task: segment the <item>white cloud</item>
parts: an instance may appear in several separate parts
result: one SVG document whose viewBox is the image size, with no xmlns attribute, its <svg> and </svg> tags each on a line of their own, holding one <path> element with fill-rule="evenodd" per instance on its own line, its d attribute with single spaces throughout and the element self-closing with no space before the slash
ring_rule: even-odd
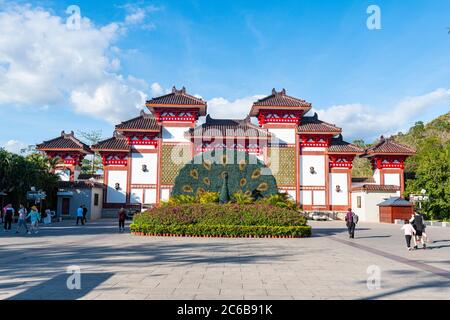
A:
<svg viewBox="0 0 450 320">
<path fill-rule="evenodd" d="M 66 26 L 64 19 L 45 10 L 28 6 L 5 6 L 0 12 L 0 29 L 2 33 L 0 40 L 0 106 L 17 106 L 33 108 L 45 106 L 58 106 L 69 105 L 77 112 L 90 115 L 113 122 L 135 114 L 136 105 L 141 105 L 145 99 L 144 90 L 148 89 L 148 85 L 142 80 L 131 77 L 125 78 L 116 72 L 120 69 L 120 60 L 115 56 L 120 50 L 112 44 L 124 33 L 120 23 L 111 23 L 105 26 L 95 26 L 89 19 L 82 17 L 80 30 L 69 30 Z"/>
<path fill-rule="evenodd" d="M 141 8 L 137 8 L 135 11 L 127 15 L 125 19 L 125 23 L 128 24 L 136 24 L 140 23 L 145 19 L 146 15 L 146 14 L 145 10 Z"/>
<path fill-rule="evenodd" d="M 252 104 L 259 99 L 265 96 L 263 95 L 254 95 L 252 96 L 246 97 L 230 101 L 222 97 L 214 98 L 208 101 L 208 111 L 210 115 L 214 118 L 225 118 L 240 119 L 244 118 L 249 114 Z"/>
<path fill-rule="evenodd" d="M 407 129 L 425 113 L 429 111 L 432 107 L 449 101 L 450 89 L 439 88 L 429 93 L 420 96 L 410 97 L 403 99 L 391 107 L 382 109 L 358 103 L 339 105 L 334 105 L 328 108 L 311 110 L 318 113 L 320 119 L 335 124 L 343 129 L 343 135 L 351 140 L 357 138 L 364 138 L 369 143 L 381 135 L 391 135 L 403 130 Z"/>
<path fill-rule="evenodd" d="M 28 146 L 24 143 L 20 141 L 14 140 L 10 140 L 6 142 L 3 147 L 6 151 L 13 153 L 20 154 L 22 149 L 26 149 L 27 147 Z"/>
<path fill-rule="evenodd" d="M 151 84 L 151 92 L 153 96 L 154 97 L 159 96 L 165 93 L 163 88 L 159 83 L 155 82 Z"/>
<path fill-rule="evenodd" d="M 153 6 L 153 5 L 143 7 L 133 4 L 127 4 L 119 7 L 124 9 L 127 13 L 123 24 L 125 26 L 138 26 L 144 30 L 148 30 L 150 31 L 155 29 L 156 27 L 154 23 L 150 22 L 148 17 L 150 13 L 156 12 L 162 10 L 162 7 Z"/>
</svg>

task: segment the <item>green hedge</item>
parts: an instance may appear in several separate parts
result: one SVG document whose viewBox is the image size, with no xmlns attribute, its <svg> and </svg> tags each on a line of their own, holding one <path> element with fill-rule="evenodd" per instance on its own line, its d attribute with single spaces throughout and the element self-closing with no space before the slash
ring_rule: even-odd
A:
<svg viewBox="0 0 450 320">
<path fill-rule="evenodd" d="M 224 237 L 297 237 L 311 237 L 311 226 L 265 226 L 229 225 L 216 225 L 192 224 L 154 225 L 148 224 L 138 225 L 133 223 L 130 227 L 132 233 L 161 236 L 165 235 L 190 236 L 201 236 Z"/>
<path fill-rule="evenodd" d="M 163 206 L 134 216 L 134 224 L 139 225 L 162 225 L 183 224 L 226 225 L 265 226 L 307 226 L 307 220 L 305 216 L 294 210 L 287 208 L 282 208 L 270 204 L 257 203 L 253 204 L 184 204 L 169 206 Z"/>
<path fill-rule="evenodd" d="M 307 218 L 295 210 L 287 208 L 281 208 L 275 205 L 260 203 L 253 204 L 183 204 L 163 206 L 146 212 L 135 215 L 131 227 L 131 231 L 136 234 L 155 235 L 202 236 L 227 237 L 265 237 L 269 236 L 282 237 L 311 237 L 311 227 L 307 225 Z"/>
</svg>

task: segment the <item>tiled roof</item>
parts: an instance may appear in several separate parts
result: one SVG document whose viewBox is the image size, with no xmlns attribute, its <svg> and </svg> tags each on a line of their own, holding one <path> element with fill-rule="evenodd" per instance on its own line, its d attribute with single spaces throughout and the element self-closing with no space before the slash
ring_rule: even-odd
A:
<svg viewBox="0 0 450 320">
<path fill-rule="evenodd" d="M 250 117 L 241 120 L 221 119 L 213 119 L 208 115 L 205 123 L 193 129 L 191 129 L 185 134 L 188 136 L 194 136 L 198 137 L 203 136 L 211 137 L 220 136 L 224 137 L 228 136 L 243 137 L 262 137 L 266 138 L 271 136 L 268 131 L 259 127 L 255 125 L 250 122 Z"/>
<path fill-rule="evenodd" d="M 130 147 L 127 143 L 127 142 L 126 138 L 120 136 L 116 136 L 102 141 L 92 146 L 92 150 L 97 151 L 107 151 L 111 150 L 116 151 L 129 151 Z"/>
<path fill-rule="evenodd" d="M 63 130 L 60 136 L 54 139 L 46 141 L 36 146 L 38 150 L 44 151 L 57 150 L 64 150 L 79 151 L 85 153 L 90 153 L 92 152 L 88 145 L 83 143 L 75 137 L 73 132 L 66 134 Z"/>
<path fill-rule="evenodd" d="M 267 107 L 273 106 L 286 107 L 311 108 L 311 104 L 301 99 L 296 98 L 286 95 L 285 88 L 281 92 L 277 92 L 274 88 L 272 94 L 255 102 L 252 106 L 269 106 Z"/>
<path fill-rule="evenodd" d="M 373 146 L 366 149 L 366 156 L 370 156 L 378 154 L 400 154 L 411 155 L 415 154 L 415 150 L 405 145 L 399 143 L 390 138 L 387 139 L 382 136 L 381 135 L 380 142 Z"/>
<path fill-rule="evenodd" d="M 305 113 L 311 109 L 311 104 L 301 99 L 296 98 L 286 95 L 285 88 L 281 92 L 277 92 L 274 88 L 272 94 L 264 98 L 260 99 L 253 104 L 250 112 L 250 116 L 257 116 L 260 109 L 281 109 L 285 108 L 295 110 L 301 110 Z"/>
<path fill-rule="evenodd" d="M 302 117 L 300 125 L 298 127 L 298 132 L 301 133 L 328 133 L 337 134 L 341 133 L 342 129 L 332 124 L 320 120 L 319 121 L 318 116 L 316 112 L 313 117 Z"/>
<path fill-rule="evenodd" d="M 140 116 L 129 120 L 122 123 L 116 126 L 116 130 L 121 131 L 129 131 L 133 130 L 144 131 L 152 131 L 159 132 L 160 130 L 160 126 L 156 121 L 153 115 L 144 113 L 145 112 L 141 112 Z"/>
<path fill-rule="evenodd" d="M 365 184 L 363 185 L 352 188 L 352 191 L 356 191 L 373 192 L 389 192 L 393 193 L 399 191 L 400 187 L 399 186 L 391 185 L 385 185 L 369 184 Z"/>
<path fill-rule="evenodd" d="M 410 202 L 402 198 L 398 197 L 392 197 L 376 205 L 381 207 L 388 206 L 404 206 L 409 207 L 414 205 Z"/>
<path fill-rule="evenodd" d="M 342 139 L 342 135 L 340 135 L 336 138 L 333 138 L 328 149 L 328 153 L 347 153 L 360 154 L 365 153 L 363 149 L 357 146 L 347 142 Z"/>
<path fill-rule="evenodd" d="M 203 99 L 195 97 L 186 93 L 185 86 L 181 90 L 177 90 L 174 86 L 172 92 L 168 94 L 162 96 L 156 97 L 152 99 L 147 101 L 146 105 L 150 108 L 161 106 L 170 105 L 182 107 L 199 107 L 200 112 L 200 116 L 206 115 L 206 109 L 207 103 Z"/>
</svg>

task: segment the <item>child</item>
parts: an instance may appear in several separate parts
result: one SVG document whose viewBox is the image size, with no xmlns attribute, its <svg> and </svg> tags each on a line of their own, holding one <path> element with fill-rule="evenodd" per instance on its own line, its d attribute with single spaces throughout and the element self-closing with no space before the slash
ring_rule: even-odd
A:
<svg viewBox="0 0 450 320">
<path fill-rule="evenodd" d="M 40 214 L 38 211 L 36 206 L 33 206 L 30 212 L 26 218 L 28 219 L 30 216 L 31 222 L 31 231 L 33 231 L 35 235 L 36 234 L 38 233 L 38 224 L 41 218 Z"/>
<path fill-rule="evenodd" d="M 408 251 L 410 251 L 412 250 L 411 245 L 411 239 L 413 239 L 414 241 L 414 247 L 416 246 L 415 241 L 415 239 L 413 237 L 416 233 L 415 229 L 413 227 L 408 220 L 405 220 L 405 224 L 402 226 L 401 230 L 403 230 L 405 235 L 406 242 Z"/>
</svg>

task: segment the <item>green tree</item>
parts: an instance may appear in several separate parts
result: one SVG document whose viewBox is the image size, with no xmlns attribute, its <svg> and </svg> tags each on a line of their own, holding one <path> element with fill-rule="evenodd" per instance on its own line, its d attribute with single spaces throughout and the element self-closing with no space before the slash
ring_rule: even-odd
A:
<svg viewBox="0 0 450 320">
<path fill-rule="evenodd" d="M 437 219 L 450 219 L 450 143 L 441 144 L 437 138 L 427 137 L 418 144 L 418 151 L 416 155 L 408 159 L 408 167 L 414 174 L 414 178 L 407 180 L 405 193 L 407 195 L 412 193 L 417 194 L 420 190 L 425 189 L 430 199 L 428 202 L 424 202 L 423 207 L 426 213 L 430 218 Z"/>
<path fill-rule="evenodd" d="M 6 201 L 12 203 L 16 206 L 20 203 L 26 203 L 26 194 L 33 186 L 38 190 L 43 190 L 48 194 L 47 206 L 54 206 L 55 195 L 58 179 L 56 175 L 49 173 L 49 168 L 47 158 L 39 153 L 35 153 L 25 156 L 15 154 L 8 152 L 0 148 L 0 190 L 4 190 L 7 194 Z"/>
<path fill-rule="evenodd" d="M 427 190 L 430 200 L 424 203 L 423 207 L 425 214 L 434 219 L 450 219 L 450 116 L 450 111 L 427 124 L 422 122 L 418 122 L 405 134 L 393 136 L 397 141 L 408 145 L 416 149 L 416 155 L 408 158 L 405 164 L 405 196 L 418 193 L 423 189 Z"/>
<path fill-rule="evenodd" d="M 96 151 L 92 156 L 88 156 L 84 158 L 81 164 L 81 174 L 95 174 L 99 171 L 103 170 L 103 163 L 100 154 Z M 92 131 L 78 131 L 78 134 L 83 142 L 91 146 L 92 145 L 96 144 L 102 140 L 102 130 L 94 130 Z"/>
<path fill-rule="evenodd" d="M 367 177 L 372 176 L 372 168 L 369 160 L 366 158 L 355 157 L 353 162 L 352 175 L 354 177 Z M 364 140 L 360 139 L 356 139 L 351 143 L 363 149 L 365 149 L 367 146 Z"/>
</svg>

